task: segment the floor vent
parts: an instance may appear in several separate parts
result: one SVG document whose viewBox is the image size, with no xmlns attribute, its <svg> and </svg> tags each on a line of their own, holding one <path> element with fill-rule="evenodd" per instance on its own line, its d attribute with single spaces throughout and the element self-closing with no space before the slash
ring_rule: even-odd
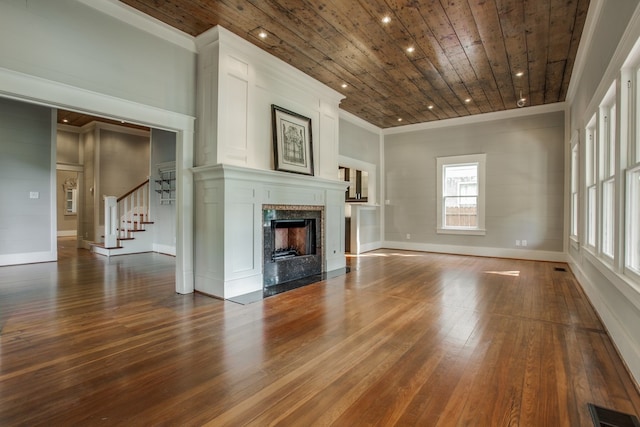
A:
<svg viewBox="0 0 640 427">
<path fill-rule="evenodd" d="M 554 270 L 560 272 L 565 272 L 567 271 L 566 268 L 562 267 L 555 267 Z"/>
<path fill-rule="evenodd" d="M 636 416 L 623 413 L 613 410 L 600 407 L 589 403 L 588 407 L 595 427 L 640 427 L 640 423 Z"/>
</svg>

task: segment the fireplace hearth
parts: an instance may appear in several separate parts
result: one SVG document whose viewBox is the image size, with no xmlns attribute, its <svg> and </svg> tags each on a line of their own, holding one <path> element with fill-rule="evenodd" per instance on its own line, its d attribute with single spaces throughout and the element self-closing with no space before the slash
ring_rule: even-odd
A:
<svg viewBox="0 0 640 427">
<path fill-rule="evenodd" d="M 321 273 L 322 269 L 322 207 L 314 206 L 288 206 L 284 207 L 272 206 L 264 206 L 263 211 L 263 230 L 264 252 L 263 284 L 265 288 Z"/>
</svg>

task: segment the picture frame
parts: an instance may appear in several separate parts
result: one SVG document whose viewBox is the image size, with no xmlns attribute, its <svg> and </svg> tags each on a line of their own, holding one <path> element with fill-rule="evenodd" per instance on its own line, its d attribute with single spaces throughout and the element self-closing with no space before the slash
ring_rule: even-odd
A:
<svg viewBox="0 0 640 427">
<path fill-rule="evenodd" d="M 314 176 L 313 153 L 311 119 L 278 106 L 272 104 L 272 120 L 275 170 Z"/>
</svg>

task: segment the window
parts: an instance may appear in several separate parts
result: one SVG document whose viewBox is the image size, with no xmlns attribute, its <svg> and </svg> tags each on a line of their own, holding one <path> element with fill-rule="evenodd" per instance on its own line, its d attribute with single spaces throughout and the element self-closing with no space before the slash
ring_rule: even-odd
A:
<svg viewBox="0 0 640 427">
<path fill-rule="evenodd" d="M 615 83 L 610 88 L 600 108 L 600 127 L 599 178 L 601 194 L 601 241 L 600 252 L 603 256 L 614 259 L 615 235 L 615 179 L 616 163 L 615 158 L 616 136 L 616 128 Z"/>
<path fill-rule="evenodd" d="M 594 115 L 590 121 L 586 129 L 586 159 L 585 168 L 586 196 L 587 196 L 586 205 L 587 210 L 586 215 L 586 235 L 587 239 L 586 242 L 587 246 L 595 248 L 596 244 L 596 215 L 597 211 L 596 196 L 596 151 L 597 145 L 595 127 L 596 116 Z"/>
<path fill-rule="evenodd" d="M 437 158 L 437 189 L 438 193 L 437 214 L 438 233 L 462 234 L 485 235 L 484 206 L 484 187 L 486 154 L 470 155 Z"/>
<path fill-rule="evenodd" d="M 625 240 L 625 270 L 626 274 L 632 273 L 631 277 L 635 276 L 635 280 L 639 280 L 640 272 L 640 90 L 637 83 L 640 82 L 640 67 L 636 67 L 628 82 L 629 98 L 629 121 L 634 121 L 635 126 L 631 127 L 636 130 L 630 137 L 628 147 L 628 167 L 626 171 L 626 229 L 624 234 Z"/>
<path fill-rule="evenodd" d="M 627 226 L 626 267 L 636 274 L 640 275 L 640 164 L 637 164 L 634 168 L 630 169 L 627 174 L 627 199 L 628 203 L 627 216 Z"/>
<path fill-rule="evenodd" d="M 571 221 L 570 228 L 570 235 L 574 240 L 578 240 L 578 220 L 579 214 L 578 209 L 579 197 L 578 199 L 579 177 L 578 169 L 579 161 L 579 149 L 577 137 L 572 141 L 571 150 L 571 180 L 570 184 L 571 190 L 570 210 L 571 214 L 570 221 Z"/>
</svg>

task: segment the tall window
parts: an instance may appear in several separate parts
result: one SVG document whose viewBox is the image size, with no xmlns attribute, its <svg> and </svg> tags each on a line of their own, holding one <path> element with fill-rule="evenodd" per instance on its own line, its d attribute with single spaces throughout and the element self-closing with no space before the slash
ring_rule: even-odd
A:
<svg viewBox="0 0 640 427">
<path fill-rule="evenodd" d="M 577 138 L 572 142 L 571 151 L 571 180 L 570 184 L 571 188 L 571 198 L 570 203 L 571 215 L 570 222 L 571 220 L 570 228 L 571 231 L 570 236 L 576 240 L 578 239 L 578 219 L 579 215 L 578 208 L 579 170 L 578 171 L 579 159 L 579 147 Z"/>
<path fill-rule="evenodd" d="M 438 218 L 438 233 L 467 234 L 485 234 L 484 205 L 485 162 L 486 158 L 485 154 L 445 157 L 437 158 Z"/>
<path fill-rule="evenodd" d="M 600 250 L 603 256 L 613 259 L 614 255 L 615 239 L 615 176 L 616 118 L 615 93 L 615 84 L 610 88 L 604 101 L 600 108 L 600 125 L 601 137 L 600 139 L 599 174 L 601 189 L 601 210 L 602 214 L 601 233 L 601 246 Z"/>
<path fill-rule="evenodd" d="M 631 136 L 628 147 L 628 167 L 626 175 L 627 192 L 626 193 L 626 228 L 625 237 L 626 241 L 625 250 L 626 254 L 625 261 L 625 266 L 627 270 L 635 274 L 637 279 L 640 274 L 640 91 L 638 83 L 640 80 L 640 67 L 638 67 L 633 74 L 632 80 L 628 81 L 628 86 L 630 93 L 635 93 L 635 96 L 629 96 L 630 104 L 631 120 L 635 121 L 635 133 Z M 631 104 L 635 98 L 635 105 Z"/>
<path fill-rule="evenodd" d="M 636 274 L 640 276 L 640 163 L 637 163 L 633 168 L 628 171 L 627 176 L 627 200 L 628 204 L 627 217 L 627 231 L 626 236 L 627 240 L 626 251 L 626 267 Z"/>
<path fill-rule="evenodd" d="M 595 114 L 586 129 L 586 145 L 585 180 L 587 188 L 586 195 L 587 199 L 586 204 L 587 213 L 586 230 L 586 242 L 589 247 L 595 248 L 596 244 L 596 230 L 597 226 L 596 219 L 597 208 L 596 199 L 596 152 L 597 146 Z"/>
</svg>

